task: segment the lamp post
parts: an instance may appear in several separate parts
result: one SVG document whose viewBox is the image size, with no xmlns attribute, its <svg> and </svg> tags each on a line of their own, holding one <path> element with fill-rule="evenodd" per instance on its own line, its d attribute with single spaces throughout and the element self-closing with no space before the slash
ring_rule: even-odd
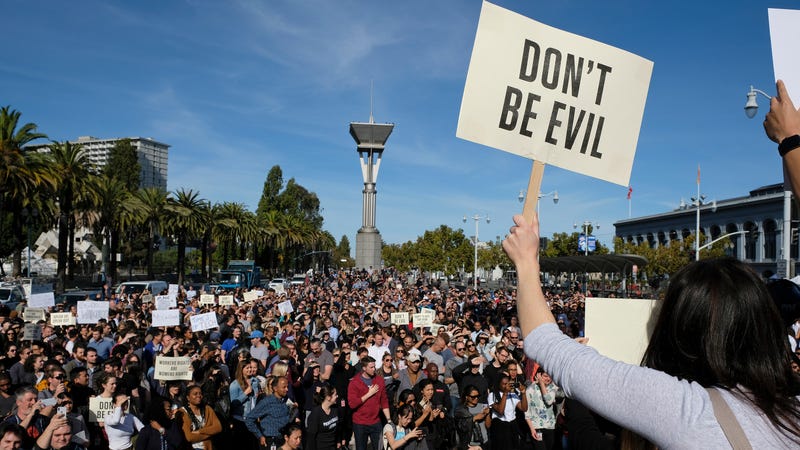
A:
<svg viewBox="0 0 800 450">
<path fill-rule="evenodd" d="M 600 225 L 596 223 L 592 223 L 591 221 L 584 221 L 581 226 L 583 227 L 584 235 L 584 255 L 588 257 L 589 247 L 589 227 L 593 226 L 599 229 Z M 584 294 L 586 294 L 588 287 L 588 271 L 586 271 L 584 281 Z M 574 229 L 577 229 L 579 225 L 576 222 L 573 226 Z"/>
<path fill-rule="evenodd" d="M 538 197 L 539 200 L 544 197 L 553 197 L 553 204 L 558 204 L 559 200 L 558 192 L 559 191 L 556 190 L 546 193 L 539 192 Z M 520 190 L 518 197 L 518 202 L 523 203 L 528 192 L 524 190 Z M 540 206 L 541 202 L 537 202 L 537 217 L 540 212 Z"/>
<path fill-rule="evenodd" d="M 487 225 L 491 220 L 488 214 L 485 216 L 481 216 L 475 213 L 471 218 L 475 221 L 475 225 L 474 248 L 474 259 L 473 282 L 473 289 L 477 291 L 477 271 L 479 232 L 479 221 L 485 218 Z M 465 214 L 462 220 L 465 224 L 467 221 L 467 217 Z"/>
<path fill-rule="evenodd" d="M 786 278 L 791 277 L 791 221 L 791 199 L 792 195 L 791 191 L 786 188 L 786 184 L 784 184 L 783 208 L 782 259 L 785 261 L 786 273 L 782 275 Z M 746 95 L 748 99 L 744 108 L 747 117 L 752 119 L 756 114 L 758 109 L 757 98 L 757 94 L 760 94 L 771 101 L 771 97 L 763 91 L 755 88 L 751 84 L 749 92 Z"/>
<path fill-rule="evenodd" d="M 701 249 L 706 247 L 706 245 L 700 245 L 700 208 L 705 204 L 706 196 L 701 194 L 700 193 L 699 182 L 698 184 L 697 197 L 691 197 L 692 205 L 696 207 L 696 222 L 695 255 L 695 261 L 699 261 L 699 255 Z M 712 200 L 711 207 L 712 212 L 716 212 L 716 200 Z"/>
<path fill-rule="evenodd" d="M 22 210 L 22 214 L 25 219 L 26 226 L 27 230 L 27 277 L 31 278 L 31 219 L 38 217 L 39 212 L 37 208 L 32 207 L 28 206 Z"/>
</svg>

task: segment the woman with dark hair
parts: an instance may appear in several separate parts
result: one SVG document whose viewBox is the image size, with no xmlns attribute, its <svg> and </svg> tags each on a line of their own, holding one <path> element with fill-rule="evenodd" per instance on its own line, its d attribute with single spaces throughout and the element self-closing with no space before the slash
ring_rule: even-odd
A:
<svg viewBox="0 0 800 450">
<path fill-rule="evenodd" d="M 281 445 L 280 450 L 296 450 L 301 448 L 302 435 L 302 431 L 301 427 L 297 424 L 292 423 L 287 425 L 281 429 L 281 435 L 282 433 L 284 443 Z"/>
<path fill-rule="evenodd" d="M 488 405 L 479 402 L 480 394 L 479 390 L 473 385 L 468 385 L 463 388 L 460 404 L 457 407 L 455 413 L 456 428 L 459 436 L 458 443 L 458 450 L 489 450 L 489 436 L 488 431 L 491 426 L 491 410 Z"/>
<path fill-rule="evenodd" d="M 392 418 L 393 422 L 385 425 L 383 429 L 383 439 L 386 444 L 385 448 L 393 450 L 420 450 L 428 448 L 426 443 L 424 431 L 420 428 L 416 427 L 413 421 L 413 417 L 414 413 L 413 408 L 410 404 L 405 404 L 397 408 Z"/>
<path fill-rule="evenodd" d="M 516 422 L 516 411 L 524 412 L 528 408 L 526 396 L 520 392 L 507 374 L 501 372 L 494 389 L 488 395 L 488 402 L 491 407 L 492 413 L 490 433 L 491 449 L 496 450 L 504 450 L 521 448 L 519 428 Z"/>
<path fill-rule="evenodd" d="M 189 388 L 186 395 L 186 404 L 180 412 L 183 434 L 187 441 L 191 444 L 191 448 L 199 450 L 214 450 L 211 438 L 222 431 L 222 426 L 213 409 L 205 403 L 201 386 L 194 385 Z"/>
<path fill-rule="evenodd" d="M 306 450 L 334 450 L 342 446 L 346 446 L 346 442 L 339 437 L 338 428 L 338 420 L 339 422 L 338 410 L 335 406 L 338 400 L 338 396 L 335 389 L 327 385 L 320 386 L 314 396 L 314 401 L 316 405 L 312 410 L 308 418 L 307 425 Z"/>
<path fill-rule="evenodd" d="M 241 450 L 257 448 L 257 444 L 254 436 L 248 431 L 244 422 L 244 418 L 256 404 L 258 396 L 261 391 L 261 384 L 257 374 L 258 361 L 254 360 L 248 360 L 240 364 L 237 368 L 234 379 L 229 387 L 230 405 L 230 414 L 233 437 L 233 447 Z"/>
<path fill-rule="evenodd" d="M 556 417 L 554 407 L 557 396 L 561 397 L 559 388 L 552 380 L 549 374 L 545 372 L 543 367 L 539 366 L 533 377 L 533 382 L 527 387 L 525 394 L 528 400 L 528 408 L 524 415 L 534 441 L 534 449 L 552 450 L 555 440 Z"/>
<path fill-rule="evenodd" d="M 25 361 L 23 367 L 23 372 L 19 384 L 35 386 L 43 379 L 45 374 L 44 371 L 45 360 L 44 356 L 31 354 Z"/>
<path fill-rule="evenodd" d="M 434 387 L 434 380 L 426 378 L 419 382 L 418 387 L 420 398 L 418 404 L 418 417 L 415 424 L 425 431 L 428 447 L 432 449 L 441 449 L 445 444 L 446 435 L 445 431 L 446 409 L 444 403 L 436 403 L 434 396 L 435 392 Z"/>
<path fill-rule="evenodd" d="M 528 356 L 540 362 L 567 396 L 583 402 L 586 406 L 662 448 L 703 448 L 733 445 L 728 433 L 740 432 L 753 448 L 787 448 L 800 446 L 800 380 L 791 371 L 786 337 L 776 309 L 761 278 L 742 262 L 727 258 L 697 261 L 679 270 L 671 279 L 643 359 L 643 368 L 609 359 L 563 335 L 557 328 L 541 288 L 537 261 L 539 232 L 538 218 L 529 223 L 521 216 L 514 216 L 515 225 L 502 245 L 516 266 L 519 277 L 518 310 Z M 721 408 L 732 410 L 733 420 L 716 420 Z"/>
<path fill-rule="evenodd" d="M 140 432 L 136 442 L 136 450 L 176 450 L 181 449 L 185 441 L 180 425 L 170 418 L 172 414 L 171 403 L 168 399 L 157 397 L 150 404 L 145 419 L 146 425 Z"/>
</svg>

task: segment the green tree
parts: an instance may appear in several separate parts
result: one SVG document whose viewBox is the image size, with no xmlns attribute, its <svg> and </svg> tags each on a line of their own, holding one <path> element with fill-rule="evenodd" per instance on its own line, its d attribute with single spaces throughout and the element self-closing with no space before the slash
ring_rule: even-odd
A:
<svg viewBox="0 0 800 450">
<path fill-rule="evenodd" d="M 133 214 L 138 218 L 140 222 L 146 224 L 148 228 L 147 268 L 148 278 L 154 278 L 153 265 L 153 260 L 154 248 L 157 244 L 157 238 L 167 206 L 167 193 L 157 188 L 146 188 L 138 191 L 132 198 L 131 205 Z"/>
<path fill-rule="evenodd" d="M 440 225 L 437 229 L 425 231 L 423 235 L 417 239 L 416 246 L 418 257 L 417 261 L 419 268 L 425 271 L 441 271 L 448 275 L 453 275 L 462 267 L 471 267 L 473 248 L 469 240 L 464 234 L 463 230 L 455 230 L 445 225 Z"/>
<path fill-rule="evenodd" d="M 578 256 L 585 253 L 579 249 L 579 237 L 583 232 L 574 232 L 570 234 L 562 232 L 563 233 L 554 233 L 552 237 L 549 241 L 546 248 L 541 251 L 540 256 L 545 257 Z M 610 250 L 599 241 L 596 241 L 596 250 L 589 254 L 607 254 Z M 594 227 L 588 226 L 590 236 Z"/>
<path fill-rule="evenodd" d="M 275 165 L 270 170 L 265 181 L 261 198 L 258 205 L 256 213 L 259 218 L 270 211 L 278 210 L 278 197 L 283 187 L 283 178 L 282 171 L 279 165 Z"/>
<path fill-rule="evenodd" d="M 37 125 L 33 123 L 20 124 L 21 113 L 7 106 L 0 108 L 0 213 L 5 212 L 11 215 L 12 257 L 12 276 L 21 274 L 21 252 L 25 245 L 23 226 L 25 220 L 21 211 L 30 204 L 38 189 L 45 187 L 52 189 L 55 184 L 54 178 L 40 154 L 30 151 L 24 151 L 23 147 L 33 141 L 48 137 L 44 134 L 37 132 Z"/>
<path fill-rule="evenodd" d="M 320 203 L 317 195 L 296 182 L 292 177 L 286 184 L 285 188 L 279 195 L 277 201 L 280 211 L 287 215 L 296 217 L 311 225 L 315 229 L 321 229 L 323 221 L 320 211 Z"/>
<path fill-rule="evenodd" d="M 659 245 L 653 248 L 646 242 L 638 244 L 624 242 L 620 237 L 615 237 L 614 242 L 615 253 L 622 254 L 632 254 L 645 257 L 648 261 L 647 265 L 640 271 L 651 280 L 660 280 L 666 276 L 670 276 L 695 259 L 694 247 L 695 235 L 691 235 L 682 240 L 674 240 L 665 245 Z M 730 244 L 729 238 L 724 238 L 710 247 L 702 250 L 700 254 L 701 259 L 725 256 L 725 250 Z M 701 240 L 705 242 L 705 237 L 701 234 Z"/>
<path fill-rule="evenodd" d="M 333 258 L 337 265 L 341 267 L 354 267 L 354 262 L 351 256 L 351 246 L 347 235 L 342 235 L 333 253 Z"/>
<path fill-rule="evenodd" d="M 112 284 L 116 281 L 116 258 L 109 258 L 109 254 L 114 255 L 117 250 L 120 232 L 124 226 L 133 223 L 134 207 L 131 203 L 132 194 L 127 190 L 122 181 L 115 178 L 101 177 L 92 178 L 94 185 L 92 189 L 95 194 L 93 208 L 96 214 L 93 224 L 95 236 L 102 236 L 102 266 L 105 270 L 105 275 L 111 279 L 107 280 Z"/>
<path fill-rule="evenodd" d="M 116 141 L 110 152 L 108 160 L 103 170 L 103 174 L 106 176 L 119 179 L 130 192 L 135 192 L 140 187 L 141 169 L 136 148 L 132 143 L 130 139 L 121 139 Z"/>
<path fill-rule="evenodd" d="M 205 213 L 204 205 L 208 202 L 204 199 L 199 198 L 199 193 L 181 188 L 176 192 L 174 196 L 168 199 L 168 221 L 169 227 L 173 232 L 177 239 L 177 261 L 176 261 L 178 280 L 178 284 L 183 284 L 185 272 L 185 253 L 187 241 L 191 238 L 202 233 L 203 225 L 208 219 Z"/>
</svg>

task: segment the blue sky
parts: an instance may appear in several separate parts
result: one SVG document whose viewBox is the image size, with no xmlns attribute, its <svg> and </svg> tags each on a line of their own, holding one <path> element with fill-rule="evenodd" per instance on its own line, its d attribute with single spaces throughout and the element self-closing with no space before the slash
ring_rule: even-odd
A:
<svg viewBox="0 0 800 450">
<path fill-rule="evenodd" d="M 395 122 L 378 177 L 377 225 L 387 243 L 404 242 L 444 223 L 474 235 L 474 222 L 462 223 L 462 215 L 489 214 L 492 223 L 481 222 L 481 241 L 504 235 L 521 206 L 516 197 L 527 184 L 531 163 L 526 159 L 455 138 L 458 113 L 481 4 L 478 0 L 373 2 L 340 0 L 334 1 L 43 1 L 15 0 L 2 2 L 6 55 L 0 69 L 0 105 L 11 105 L 53 139 L 64 140 L 86 135 L 100 137 L 146 136 L 170 144 L 168 189 L 191 188 L 213 202 L 238 201 L 255 211 L 267 172 L 274 164 L 320 197 L 326 228 L 338 239 L 346 233 L 353 244 L 361 221 L 361 175 L 354 143 L 347 130 L 350 121 L 368 121 L 370 109 L 370 83 L 374 81 L 374 115 L 376 122 Z M 630 51 L 655 62 L 631 179 L 633 216 L 666 212 L 694 194 L 697 164 L 702 166 L 702 193 L 717 200 L 748 194 L 748 190 L 783 180 L 776 146 L 764 137 L 761 123 L 769 105 L 761 97 L 759 116 L 749 121 L 742 112 L 749 84 L 774 93 L 767 7 L 798 8 L 797 1 L 674 1 L 668 2 L 565 0 L 557 1 L 498 1 L 494 3 L 550 25 Z M 544 198 L 541 207 L 542 235 L 573 230 L 573 223 L 588 220 L 602 225 L 595 235 L 608 245 L 613 235 L 613 222 L 628 217 L 627 188 L 548 166 L 541 191 L 559 190 L 559 204 Z"/>
</svg>

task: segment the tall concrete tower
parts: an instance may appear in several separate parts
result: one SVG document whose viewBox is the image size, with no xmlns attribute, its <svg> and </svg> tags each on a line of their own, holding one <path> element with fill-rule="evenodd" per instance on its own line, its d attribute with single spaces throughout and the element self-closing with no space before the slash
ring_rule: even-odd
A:
<svg viewBox="0 0 800 450">
<path fill-rule="evenodd" d="M 384 146 L 395 124 L 375 124 L 371 113 L 369 123 L 355 122 L 350 123 L 350 133 L 356 142 L 359 155 L 364 186 L 362 204 L 362 227 L 357 231 L 356 246 L 356 267 L 366 269 L 379 269 L 381 264 L 381 238 L 380 233 L 376 227 L 376 183 Z"/>
</svg>

